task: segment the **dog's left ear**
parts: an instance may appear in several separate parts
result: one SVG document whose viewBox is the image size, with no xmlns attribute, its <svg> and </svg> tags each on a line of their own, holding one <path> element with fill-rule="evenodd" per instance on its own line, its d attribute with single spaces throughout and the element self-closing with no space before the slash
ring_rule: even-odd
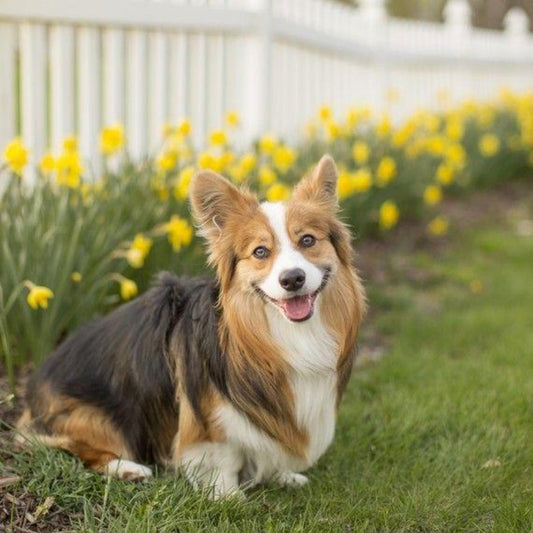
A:
<svg viewBox="0 0 533 533">
<path fill-rule="evenodd" d="M 338 207 L 337 186 L 337 180 L 338 178 L 336 166 L 330 155 L 324 155 L 312 172 L 305 176 L 294 189 L 293 198 L 302 201 L 312 201 L 320 204 L 325 208 L 332 211 L 336 211 Z"/>
</svg>

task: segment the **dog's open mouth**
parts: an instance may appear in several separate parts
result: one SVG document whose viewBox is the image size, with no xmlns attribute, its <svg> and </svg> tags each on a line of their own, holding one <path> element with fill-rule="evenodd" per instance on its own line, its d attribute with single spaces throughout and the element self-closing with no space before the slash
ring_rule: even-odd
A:
<svg viewBox="0 0 533 533">
<path fill-rule="evenodd" d="M 288 320 L 295 322 L 302 322 L 311 318 L 314 312 L 314 305 L 317 298 L 320 293 L 325 287 L 329 279 L 330 273 L 329 267 L 325 272 L 321 284 L 317 290 L 310 294 L 301 295 L 297 295 L 290 298 L 277 300 L 269 296 L 257 286 L 254 286 L 255 290 L 260 294 L 262 298 L 276 305 Z"/>
<path fill-rule="evenodd" d="M 314 304 L 319 291 L 314 292 L 316 293 L 306 295 L 296 296 L 288 299 L 280 300 L 272 300 L 281 310 L 289 320 L 296 322 L 304 321 L 308 319 L 313 315 L 314 309 Z"/>
</svg>

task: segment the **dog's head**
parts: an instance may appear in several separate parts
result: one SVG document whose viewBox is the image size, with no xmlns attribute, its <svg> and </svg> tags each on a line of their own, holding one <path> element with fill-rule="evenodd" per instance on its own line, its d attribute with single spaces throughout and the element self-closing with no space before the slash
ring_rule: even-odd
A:
<svg viewBox="0 0 533 533">
<path fill-rule="evenodd" d="M 303 178 L 295 188 L 289 202 L 259 202 L 255 196 L 246 190 L 239 189 L 221 176 L 211 171 L 200 171 L 191 182 L 190 197 L 193 211 L 203 236 L 207 239 L 211 263 L 216 266 L 222 292 L 227 294 L 231 292 L 247 293 L 263 301 L 265 305 L 273 305 L 291 322 L 305 321 L 312 316 L 316 300 L 329 283 L 333 283 L 340 267 L 351 268 L 351 251 L 349 231 L 337 218 L 337 170 L 330 156 L 324 156 L 313 171 Z"/>
</svg>

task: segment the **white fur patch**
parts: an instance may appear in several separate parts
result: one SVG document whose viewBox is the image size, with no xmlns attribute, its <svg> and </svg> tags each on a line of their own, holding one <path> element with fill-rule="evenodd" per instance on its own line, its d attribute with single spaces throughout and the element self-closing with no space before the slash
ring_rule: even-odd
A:
<svg viewBox="0 0 533 533">
<path fill-rule="evenodd" d="M 243 455 L 238 448 L 229 442 L 207 442 L 193 445 L 185 449 L 180 458 L 180 466 L 188 479 L 195 489 L 207 489 L 211 498 L 216 500 L 230 496 L 242 497 L 243 495 L 239 489 L 239 480 L 238 475 L 243 465 Z"/>
<path fill-rule="evenodd" d="M 125 480 L 143 479 L 153 476 L 152 471 L 150 468 L 132 461 L 123 459 L 116 459 L 109 462 L 105 467 L 104 472 L 105 474 Z"/>
<path fill-rule="evenodd" d="M 295 292 L 288 292 L 280 285 L 279 280 L 280 274 L 286 270 L 300 268 L 305 272 L 306 278 L 305 284 L 296 294 L 309 294 L 315 292 L 321 285 L 323 278 L 323 272 L 316 266 L 305 258 L 294 246 L 289 237 L 286 226 L 286 206 L 280 202 L 273 203 L 269 202 L 263 202 L 260 207 L 267 217 L 276 237 L 280 248 L 278 253 L 274 260 L 272 268 L 268 276 L 258 285 L 260 289 L 270 297 L 277 300 L 294 296 Z"/>
<path fill-rule="evenodd" d="M 252 483 L 258 483 L 269 478 L 288 480 L 294 471 L 301 471 L 312 465 L 325 451 L 333 439 L 336 417 L 337 379 L 336 371 L 337 345 L 322 323 L 318 311 L 307 322 L 297 323 L 288 322 L 273 308 L 268 306 L 267 315 L 272 335 L 282 350 L 292 368 L 289 379 L 294 394 L 297 424 L 308 432 L 309 442 L 306 458 L 302 459 L 290 455 L 274 440 L 253 424 L 247 418 L 228 403 L 221 406 L 217 411 L 217 417 L 227 436 L 228 442 L 233 443 L 244 455 L 246 464 L 253 464 Z M 292 485 L 303 479 L 297 478 Z"/>
</svg>

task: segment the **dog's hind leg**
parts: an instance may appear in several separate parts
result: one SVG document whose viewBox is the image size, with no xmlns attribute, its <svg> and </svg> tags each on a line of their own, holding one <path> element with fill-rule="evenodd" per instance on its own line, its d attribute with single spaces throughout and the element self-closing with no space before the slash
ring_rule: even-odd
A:
<svg viewBox="0 0 533 533">
<path fill-rule="evenodd" d="M 86 467 L 98 472 L 126 480 L 140 479 L 152 476 L 151 469 L 133 461 L 133 457 L 123 437 L 108 417 L 98 409 L 93 406 L 81 403 L 75 400 L 62 398 L 54 400 L 47 405 L 47 409 L 42 411 L 35 416 L 28 410 L 24 412 L 17 425 L 18 433 L 14 438 L 18 443 L 27 444 L 35 442 L 66 451 L 80 458 Z"/>
</svg>

